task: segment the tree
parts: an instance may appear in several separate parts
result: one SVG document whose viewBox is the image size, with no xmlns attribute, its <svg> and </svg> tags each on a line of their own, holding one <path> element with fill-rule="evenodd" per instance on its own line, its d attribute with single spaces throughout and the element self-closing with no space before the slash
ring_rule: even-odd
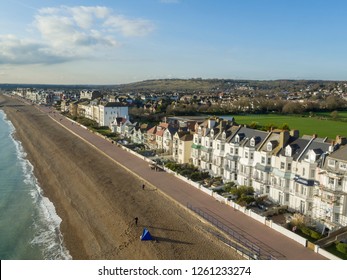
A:
<svg viewBox="0 0 347 280">
<path fill-rule="evenodd" d="M 286 122 L 285 124 L 283 124 L 280 128 L 284 130 L 288 130 L 289 132 L 290 128 L 289 126 Z"/>
<path fill-rule="evenodd" d="M 258 123 L 254 121 L 250 123 L 252 124 L 249 125 L 250 128 L 254 129 L 258 129 L 259 127 Z"/>
<path fill-rule="evenodd" d="M 288 114 L 299 114 L 303 113 L 304 109 L 302 105 L 300 103 L 294 102 L 288 102 L 283 106 L 282 111 L 283 113 Z"/>
<path fill-rule="evenodd" d="M 341 103 L 340 100 L 341 102 L 340 98 L 339 98 L 335 96 L 331 95 L 327 97 L 325 101 L 325 105 L 328 110 L 334 110 L 338 109 Z"/>
</svg>

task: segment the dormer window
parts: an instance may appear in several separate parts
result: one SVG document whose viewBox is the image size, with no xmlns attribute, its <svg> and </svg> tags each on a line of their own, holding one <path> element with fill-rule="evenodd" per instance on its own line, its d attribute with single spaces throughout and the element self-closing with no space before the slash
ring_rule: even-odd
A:
<svg viewBox="0 0 347 280">
<path fill-rule="evenodd" d="M 328 162 L 328 166 L 333 167 L 335 167 L 335 160 L 329 159 Z"/>
<path fill-rule="evenodd" d="M 277 147 L 278 143 L 277 141 L 271 141 L 267 143 L 267 151 L 271 151 Z"/>
<path fill-rule="evenodd" d="M 292 147 L 288 145 L 285 150 L 285 156 L 289 156 L 288 157 L 292 156 Z"/>
<path fill-rule="evenodd" d="M 267 145 L 267 151 L 272 151 L 273 150 L 273 146 L 271 142 L 270 141 Z"/>
<path fill-rule="evenodd" d="M 244 138 L 245 134 L 241 133 L 239 135 L 238 133 L 235 137 L 235 142 L 238 143 Z"/>
<path fill-rule="evenodd" d="M 253 138 L 251 138 L 250 142 L 250 146 L 253 147 L 255 146 L 255 139 Z"/>
</svg>

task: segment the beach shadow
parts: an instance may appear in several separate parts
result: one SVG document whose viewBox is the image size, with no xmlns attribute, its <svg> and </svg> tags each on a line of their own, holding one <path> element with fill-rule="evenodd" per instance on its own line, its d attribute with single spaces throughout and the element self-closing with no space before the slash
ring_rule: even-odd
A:
<svg viewBox="0 0 347 280">
<path fill-rule="evenodd" d="M 184 231 L 173 229 L 165 228 L 150 226 L 143 226 L 150 229 L 156 229 L 168 231 L 177 232 L 182 232 Z"/>
<path fill-rule="evenodd" d="M 170 243 L 181 244 L 191 245 L 194 243 L 189 242 L 181 241 L 168 238 L 160 237 L 152 235 L 153 241 L 161 243 L 159 242 L 166 242 Z"/>
</svg>

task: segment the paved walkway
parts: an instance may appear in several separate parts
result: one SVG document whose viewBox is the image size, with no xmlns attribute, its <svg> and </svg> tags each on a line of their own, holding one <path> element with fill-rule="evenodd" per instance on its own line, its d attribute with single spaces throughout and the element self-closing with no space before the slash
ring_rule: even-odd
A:
<svg viewBox="0 0 347 280">
<path fill-rule="evenodd" d="M 264 251 L 278 259 L 301 260 L 299 259 L 314 260 L 322 260 L 326 258 L 314 252 L 259 222 L 238 211 L 236 211 L 231 207 L 217 201 L 212 197 L 208 195 L 170 174 L 165 172 L 158 172 L 150 169 L 147 162 L 137 157 L 97 135 L 85 129 L 68 119 L 57 113 L 49 113 L 49 108 L 41 106 L 41 110 L 45 111 L 54 119 L 66 128 L 102 152 L 107 156 L 120 164 L 148 183 L 157 188 L 166 195 L 178 203 L 185 207 L 189 204 L 206 212 L 250 241 L 258 246 Z M 150 191 L 148 188 L 144 191 Z"/>
</svg>

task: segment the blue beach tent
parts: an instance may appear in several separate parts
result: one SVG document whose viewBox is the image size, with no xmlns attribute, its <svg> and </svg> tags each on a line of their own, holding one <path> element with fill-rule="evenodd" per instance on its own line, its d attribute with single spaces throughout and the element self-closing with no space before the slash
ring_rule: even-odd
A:
<svg viewBox="0 0 347 280">
<path fill-rule="evenodd" d="M 154 240 L 153 239 L 147 228 L 145 228 L 144 227 L 143 232 L 140 238 L 142 241 L 150 240 Z"/>
</svg>

